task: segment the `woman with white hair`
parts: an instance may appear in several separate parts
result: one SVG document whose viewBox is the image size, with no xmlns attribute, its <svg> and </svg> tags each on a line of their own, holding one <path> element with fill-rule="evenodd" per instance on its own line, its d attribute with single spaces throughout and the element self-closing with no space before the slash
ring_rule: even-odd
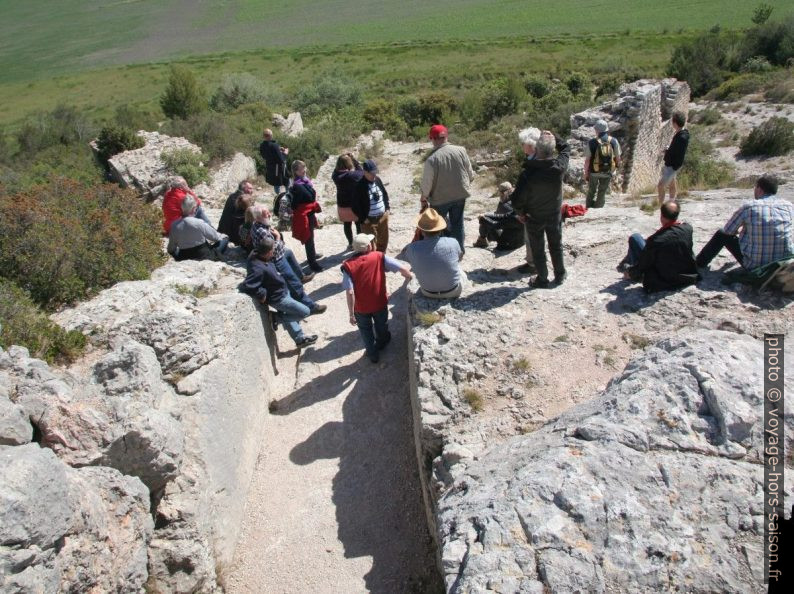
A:
<svg viewBox="0 0 794 594">
<path fill-rule="evenodd" d="M 536 146 L 541 134 L 541 130 L 535 127 L 528 127 L 518 132 L 518 137 L 521 144 L 526 160 L 531 160 L 535 158 Z M 535 269 L 533 261 L 532 251 L 530 245 L 529 238 L 525 229 L 524 234 L 524 239 L 526 251 L 525 258 L 525 263 L 519 266 L 517 270 L 522 273 L 534 273 Z M 516 183 L 516 188 L 511 196 L 511 198 L 519 192 L 524 190 L 520 183 Z"/>
<path fill-rule="evenodd" d="M 201 219 L 209 225 L 211 224 L 206 214 L 201 207 L 201 202 L 193 191 L 189 187 L 185 179 L 180 176 L 173 176 L 167 180 L 168 190 L 164 196 L 162 206 L 164 218 L 163 226 L 165 235 L 169 234 L 171 226 L 174 222 L 182 216 L 182 201 L 188 194 L 196 200 L 197 208 L 193 216 Z"/>
</svg>

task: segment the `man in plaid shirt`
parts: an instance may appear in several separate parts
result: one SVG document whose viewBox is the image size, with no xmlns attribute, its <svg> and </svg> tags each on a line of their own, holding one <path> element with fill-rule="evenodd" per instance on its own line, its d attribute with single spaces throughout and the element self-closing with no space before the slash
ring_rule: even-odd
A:
<svg viewBox="0 0 794 594">
<path fill-rule="evenodd" d="M 696 257 L 696 266 L 705 268 L 724 246 L 745 269 L 751 270 L 788 257 L 794 257 L 794 204 L 785 199 L 776 197 L 778 182 L 773 175 L 762 175 L 757 181 L 754 190 L 755 201 L 743 205 L 734 213 L 722 230 L 717 231 Z"/>
</svg>

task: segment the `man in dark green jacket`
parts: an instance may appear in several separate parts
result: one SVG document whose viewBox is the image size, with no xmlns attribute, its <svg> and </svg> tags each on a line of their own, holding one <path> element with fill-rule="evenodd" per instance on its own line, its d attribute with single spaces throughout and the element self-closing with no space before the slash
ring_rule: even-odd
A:
<svg viewBox="0 0 794 594">
<path fill-rule="evenodd" d="M 535 159 L 526 160 L 512 196 L 512 204 L 521 221 L 525 224 L 537 275 L 531 282 L 531 287 L 546 288 L 550 287 L 545 249 L 544 235 L 548 239 L 550 255 L 554 272 L 554 285 L 560 285 L 566 278 L 562 247 L 562 223 L 561 212 L 563 179 L 567 170 L 570 154 L 570 149 L 567 143 L 549 131 L 544 131 L 536 145 Z M 555 147 L 558 154 L 554 157 Z"/>
</svg>

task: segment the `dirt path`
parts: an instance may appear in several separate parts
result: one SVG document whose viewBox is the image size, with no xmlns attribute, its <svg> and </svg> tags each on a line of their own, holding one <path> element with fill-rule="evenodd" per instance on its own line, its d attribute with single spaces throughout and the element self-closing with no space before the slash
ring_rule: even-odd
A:
<svg viewBox="0 0 794 594">
<path fill-rule="evenodd" d="M 246 515 L 234 564 L 225 579 L 228 592 L 303 592 L 435 592 L 438 588 L 434 550 L 427 530 L 414 447 L 409 395 L 406 326 L 406 290 L 399 275 L 389 275 L 391 343 L 376 366 L 366 359 L 356 328 L 349 324 L 339 268 L 346 242 L 340 225 L 330 225 L 318 232 L 317 243 L 326 269 L 307 286 L 313 298 L 329 306 L 326 314 L 310 317 L 303 327 L 321 338 L 299 356 L 282 329 L 276 335 L 284 357 L 278 360 L 280 387 L 262 435 L 263 450 L 250 489 Z M 385 155 L 379 159 L 382 175 L 392 199 L 392 256 L 410 237 L 417 196 L 410 190 L 419 157 L 412 152 L 419 146 L 386 144 Z M 298 256 L 303 255 L 302 246 L 292 244 Z"/>
</svg>

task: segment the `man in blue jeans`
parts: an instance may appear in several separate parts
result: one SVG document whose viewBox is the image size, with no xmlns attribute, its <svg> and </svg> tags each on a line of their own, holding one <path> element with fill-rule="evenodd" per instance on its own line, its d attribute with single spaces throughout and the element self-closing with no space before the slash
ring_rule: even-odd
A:
<svg viewBox="0 0 794 594">
<path fill-rule="evenodd" d="M 278 318 L 284 325 L 289 334 L 299 348 L 310 345 L 317 341 L 317 335 L 305 336 L 299 322 L 311 314 L 309 307 L 295 300 L 291 297 L 286 281 L 276 268 L 272 260 L 275 243 L 271 238 L 265 238 L 251 253 L 247 261 L 247 276 L 240 286 L 240 290 L 258 299 L 261 303 L 269 305 L 279 312 Z"/>
<path fill-rule="evenodd" d="M 412 276 L 408 265 L 391 258 L 376 250 L 374 235 L 361 233 L 354 238 L 352 246 L 355 253 L 342 264 L 343 286 L 346 292 L 350 324 L 358 327 L 368 358 L 374 363 L 379 362 L 379 352 L 387 345 L 391 338 L 388 326 L 387 294 L 385 272 L 399 272 L 405 279 L 410 280 Z"/>
</svg>

